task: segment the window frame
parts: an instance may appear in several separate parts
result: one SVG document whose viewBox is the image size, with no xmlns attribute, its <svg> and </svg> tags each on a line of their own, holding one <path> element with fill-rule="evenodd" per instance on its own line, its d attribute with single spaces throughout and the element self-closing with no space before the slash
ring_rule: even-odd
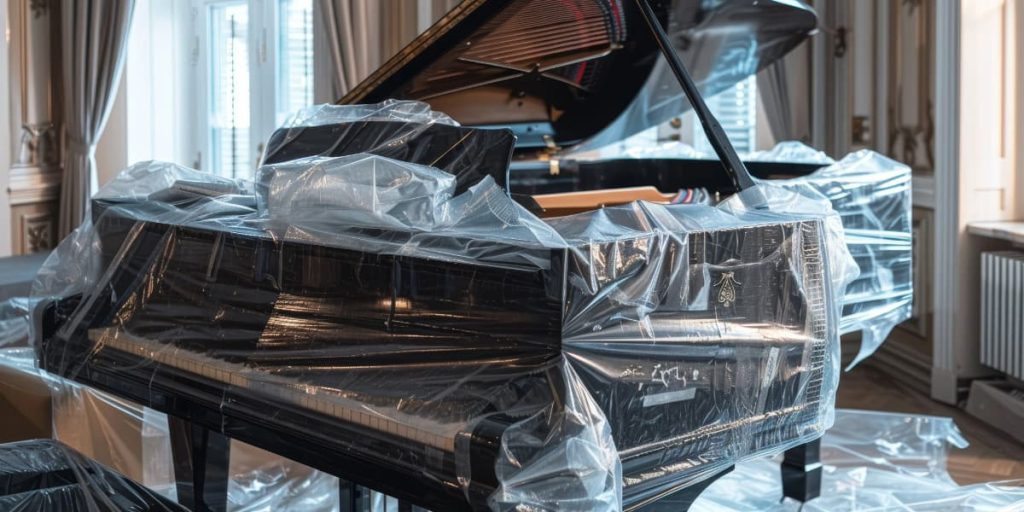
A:
<svg viewBox="0 0 1024 512">
<path fill-rule="evenodd" d="M 279 96 L 278 69 L 281 13 L 279 8 L 280 0 L 243 0 L 248 9 L 249 81 L 249 146 L 252 169 L 256 169 L 267 141 L 275 128 Z M 220 175 L 215 168 L 212 134 L 211 111 L 212 33 L 210 7 L 219 4 L 235 3 L 239 0 L 192 0 L 194 19 L 193 28 L 196 40 L 195 73 L 197 115 L 194 129 L 196 146 L 200 152 L 199 169 Z M 227 176 L 249 178 L 253 176 Z"/>
</svg>

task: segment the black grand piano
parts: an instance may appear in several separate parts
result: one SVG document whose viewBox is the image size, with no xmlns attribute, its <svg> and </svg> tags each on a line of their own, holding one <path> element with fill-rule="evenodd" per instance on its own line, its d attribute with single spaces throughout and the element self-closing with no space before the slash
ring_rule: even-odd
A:
<svg viewBox="0 0 1024 512">
<path fill-rule="evenodd" d="M 466 0 L 341 100 L 342 104 L 418 99 L 462 124 L 415 117 L 416 103 L 381 103 L 367 116 L 350 107 L 327 108 L 278 131 L 271 140 L 255 186 L 183 173 L 162 189 L 95 197 L 86 253 L 98 271 L 40 308 L 40 362 L 45 369 L 171 414 L 174 442 L 187 455 L 178 467 L 181 497 L 195 508 L 222 509 L 224 488 L 207 486 L 224 464 L 224 437 L 245 441 L 431 510 L 498 509 L 683 509 L 700 489 L 739 460 L 815 441 L 827 429 L 835 390 L 839 308 L 828 270 L 828 238 L 820 218 L 770 211 L 701 100 L 779 58 L 815 30 L 815 13 L 797 1 Z M 703 118 L 722 161 L 575 161 L 570 152 L 614 141 L 677 115 L 692 104 Z M 736 214 L 705 205 L 680 206 L 600 199 L 591 207 L 558 207 L 549 197 L 587 192 L 651 185 L 665 193 L 692 186 L 743 196 L 750 211 Z M 749 166 L 760 177 L 809 173 L 813 166 Z M 310 168 L 327 188 L 310 192 Z M 367 189 L 373 207 L 356 208 Z"/>
</svg>

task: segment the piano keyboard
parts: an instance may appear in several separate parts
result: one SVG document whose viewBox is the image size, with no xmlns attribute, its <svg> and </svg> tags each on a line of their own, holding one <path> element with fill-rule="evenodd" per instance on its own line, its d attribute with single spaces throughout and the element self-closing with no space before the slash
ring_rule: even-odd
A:
<svg viewBox="0 0 1024 512">
<path fill-rule="evenodd" d="M 172 367 L 232 386 L 257 392 L 270 397 L 377 431 L 386 433 L 451 453 L 455 451 L 455 439 L 458 433 L 466 429 L 468 425 L 453 423 L 442 423 L 424 416 L 412 416 L 391 408 L 385 414 L 364 403 L 338 395 L 325 396 L 321 387 L 303 384 L 242 364 L 229 362 L 165 343 L 136 336 L 116 327 L 89 330 L 89 338 L 95 345 L 95 351 L 110 349 L 132 354 L 145 360 Z"/>
</svg>

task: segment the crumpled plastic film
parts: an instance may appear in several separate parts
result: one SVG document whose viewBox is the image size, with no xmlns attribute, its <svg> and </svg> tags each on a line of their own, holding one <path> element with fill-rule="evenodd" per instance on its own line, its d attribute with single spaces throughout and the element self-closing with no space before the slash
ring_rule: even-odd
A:
<svg viewBox="0 0 1024 512">
<path fill-rule="evenodd" d="M 755 151 L 743 156 L 744 161 L 776 162 L 783 163 L 803 163 L 829 165 L 836 162 L 830 157 L 822 151 L 810 147 L 798 141 L 784 141 L 777 143 L 771 150 Z"/>
<path fill-rule="evenodd" d="M 341 123 L 348 123 L 360 121 L 387 121 L 418 124 L 428 124 L 435 123 L 459 127 L 459 123 L 444 113 L 431 110 L 430 105 L 424 102 L 388 100 L 378 104 L 354 105 L 346 105 L 324 104 L 311 106 L 301 109 L 286 120 L 282 128 L 288 129 L 312 126 L 335 125 Z"/>
<path fill-rule="evenodd" d="M 428 167 L 372 155 L 356 155 L 351 157 L 306 159 L 264 166 L 260 170 L 260 181 L 269 185 L 260 196 L 261 214 L 286 229 L 286 238 L 314 243 L 330 240 L 330 245 L 353 249 L 367 249 L 386 254 L 427 254 L 446 260 L 524 263 L 542 268 L 550 265 L 543 254 L 550 248 L 563 246 L 561 238 L 553 229 L 512 200 L 489 176 L 462 194 L 455 197 L 455 181 L 450 174 Z M 510 251 L 509 243 L 516 244 Z"/>
<path fill-rule="evenodd" d="M 230 474 L 227 502 L 227 512 L 257 512 L 278 510 L 312 512 L 335 512 L 340 502 L 338 494 L 339 483 L 337 478 L 241 442 L 233 441 L 231 445 Z"/>
<path fill-rule="evenodd" d="M 25 297 L 16 297 L 0 302 L 0 347 L 27 346 L 30 332 L 29 316 L 34 302 Z"/>
<path fill-rule="evenodd" d="M 500 186 L 507 183 L 508 169 L 516 139 L 511 130 L 464 128 L 446 115 L 431 110 L 428 103 L 388 100 L 374 105 L 320 105 L 301 110 L 289 121 L 270 136 L 262 162 L 266 164 L 277 164 L 313 155 L 340 157 L 366 153 L 439 169 L 455 175 L 457 192 L 461 193 L 485 176 L 492 176 Z"/>
<path fill-rule="evenodd" d="M 773 184 L 807 195 L 827 198 L 841 218 L 849 251 L 860 268 L 859 277 L 845 289 L 841 333 L 862 331 L 862 339 L 860 349 L 851 367 L 874 353 L 896 325 L 910 318 L 913 304 L 912 215 L 911 171 L 909 167 L 869 150 L 862 150 L 848 155 L 841 160 L 810 175 L 795 179 L 774 181 Z"/>
<path fill-rule="evenodd" d="M 29 348 L 6 348 L 0 351 L 0 372 L 16 372 L 39 383 L 51 403 L 45 421 L 52 437 L 82 454 L 173 501 L 177 498 L 166 415 L 153 410 L 125 402 L 100 391 L 65 381 L 58 383 L 59 378 L 37 369 L 34 354 Z M 339 502 L 337 478 L 240 442 L 232 442 L 227 500 L 229 512 L 251 512 L 271 510 L 335 511 Z M 24 501 L 25 510 L 35 510 L 53 490 Z M 22 398 L 30 391 L 23 388 L 18 390 Z M 93 510 L 87 508 L 57 510 Z M 35 436 L 48 435 L 44 432 Z"/>
<path fill-rule="evenodd" d="M 204 419 L 204 426 L 299 461 L 318 460 L 317 467 L 389 494 L 410 496 L 441 510 L 453 508 L 616 510 L 683 489 L 739 461 L 770 454 L 816 438 L 831 425 L 838 372 L 839 294 L 854 275 L 836 215 L 822 200 L 788 192 L 785 211 L 638 202 L 555 219 L 539 219 L 510 198 L 488 170 L 472 183 L 460 183 L 450 170 L 364 153 L 276 162 L 261 167 L 257 183 L 210 178 L 209 188 L 194 172 L 159 162 L 136 165 L 92 202 L 91 222 L 60 244 L 38 283 L 36 348 L 45 369 L 175 415 Z M 68 256 L 93 273 L 76 280 L 56 269 Z"/>
<path fill-rule="evenodd" d="M 0 445 L 0 509 L 7 511 L 52 511 L 56 512 L 101 511 L 134 511 L 139 510 L 177 512 L 185 512 L 186 509 L 66 446 L 54 440 L 30 440 Z"/>
<path fill-rule="evenodd" d="M 849 251 L 859 268 L 859 275 L 845 291 L 841 333 L 862 332 L 861 346 L 852 367 L 875 352 L 896 325 L 910 318 L 913 304 L 912 255 L 912 211 L 911 168 L 870 150 L 855 151 L 837 162 L 822 152 L 797 141 L 784 141 L 769 150 L 755 152 L 742 157 L 746 161 L 807 164 L 820 164 L 822 168 L 806 176 L 797 178 L 762 181 L 777 190 L 769 200 L 774 211 L 795 212 L 801 205 L 813 207 L 827 200 L 839 215 Z M 627 158 L 716 159 L 714 155 L 700 153 L 687 144 L 676 141 L 647 145 L 611 146 L 594 154 L 602 158 Z M 782 192 L 781 187 L 803 196 L 795 203 Z M 726 202 L 733 207 L 739 203 L 737 197 Z"/>
<path fill-rule="evenodd" d="M 15 392 L 19 396 L 1 396 L 0 401 L 22 405 L 13 420 L 39 424 L 32 437 L 52 437 L 60 442 L 37 441 L 0 447 L 0 501 L 2 510 L 52 510 L 83 511 L 106 510 L 164 510 L 160 496 L 168 497 L 166 510 L 179 510 L 173 503 L 174 492 L 168 433 L 164 415 L 129 403 L 104 393 L 67 381 L 36 368 L 34 352 L 27 348 L 0 349 L 0 371 L 22 387 L 4 391 Z M 116 503 L 114 508 L 106 507 L 104 499 Z M 23 464 L 19 469 L 13 465 L 12 460 Z M 29 470 L 32 465 L 39 465 L 35 470 Z M 141 490 L 143 485 L 152 490 Z"/>
<path fill-rule="evenodd" d="M 822 439 L 821 453 L 824 470 L 821 496 L 805 504 L 782 497 L 777 461 L 765 459 L 740 464 L 734 471 L 712 484 L 692 506 L 693 512 L 718 512 L 742 510 L 759 510 L 768 512 L 805 511 L 839 512 L 891 510 L 922 512 L 957 510 L 966 512 L 1019 510 L 1024 508 L 1024 481 L 1005 481 L 960 486 L 952 479 L 946 468 L 949 450 L 966 448 L 967 444 L 951 418 L 895 413 L 887 413 L 841 409 L 836 411 L 836 424 Z"/>
</svg>

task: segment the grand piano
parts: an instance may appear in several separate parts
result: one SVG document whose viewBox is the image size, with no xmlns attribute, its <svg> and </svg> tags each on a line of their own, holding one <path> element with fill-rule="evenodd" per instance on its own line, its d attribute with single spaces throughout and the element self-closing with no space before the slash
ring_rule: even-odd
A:
<svg viewBox="0 0 1024 512">
<path fill-rule="evenodd" d="M 170 414 L 177 446 L 188 446 L 179 471 L 181 496 L 194 508 L 222 509 L 224 488 L 208 486 L 211 474 L 222 470 L 224 438 L 240 439 L 429 510 L 577 509 L 680 510 L 704 485 L 739 461 L 815 441 L 829 426 L 836 384 L 840 301 L 829 267 L 830 237 L 821 217 L 773 211 L 751 179 L 811 172 L 813 166 L 743 165 L 700 101 L 782 56 L 816 29 L 814 11 L 797 1 L 466 0 L 341 100 L 279 130 L 272 138 L 255 183 L 227 181 L 172 167 L 135 167 L 114 188 L 93 198 L 91 222 L 58 255 L 83 258 L 93 270 L 39 307 L 39 362 L 46 369 Z M 722 161 L 575 161 L 573 152 L 614 141 L 675 116 L 693 105 L 706 125 Z M 603 199 L 573 215 L 550 204 L 548 196 L 651 185 L 663 192 L 698 186 L 740 198 L 739 212 L 704 205 L 674 205 Z M 155 176 L 160 188 L 137 187 L 134 178 Z"/>
</svg>

